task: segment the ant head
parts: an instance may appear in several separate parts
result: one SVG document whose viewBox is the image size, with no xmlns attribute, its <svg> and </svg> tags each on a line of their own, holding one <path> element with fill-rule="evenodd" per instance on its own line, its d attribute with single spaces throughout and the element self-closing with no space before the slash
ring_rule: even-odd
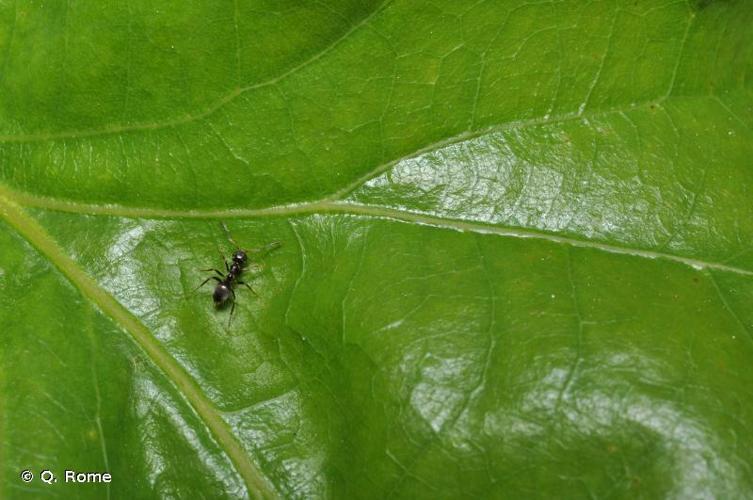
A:
<svg viewBox="0 0 753 500">
<path fill-rule="evenodd" d="M 245 252 L 242 250 L 237 250 L 233 253 L 232 260 L 235 262 L 241 265 L 241 266 L 245 265 L 247 260 L 247 256 Z"/>
</svg>

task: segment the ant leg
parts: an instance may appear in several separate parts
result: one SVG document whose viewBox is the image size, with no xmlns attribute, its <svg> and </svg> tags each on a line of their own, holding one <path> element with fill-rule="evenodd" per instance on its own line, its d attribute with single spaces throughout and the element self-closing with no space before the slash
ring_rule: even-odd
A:
<svg viewBox="0 0 753 500">
<path fill-rule="evenodd" d="M 237 281 L 238 284 L 241 284 L 247 287 L 255 296 L 259 297 L 258 293 L 249 285 L 246 283 L 242 281 Z"/>
<path fill-rule="evenodd" d="M 234 300 L 231 306 L 231 310 L 229 316 L 228 323 L 228 327 L 229 329 L 230 325 L 234 312 L 235 308 L 235 302 Z"/>
<path fill-rule="evenodd" d="M 209 268 L 207 269 L 201 269 L 200 271 L 204 272 L 213 271 L 217 273 L 220 277 L 224 278 L 224 274 L 222 272 L 215 268 Z"/>
<path fill-rule="evenodd" d="M 230 291 L 232 295 L 233 301 L 232 299 L 231 310 L 229 315 L 228 324 L 228 329 L 234 313 L 234 312 L 236 304 L 236 297 L 235 293 L 232 288 L 229 288 Z"/>
<path fill-rule="evenodd" d="M 210 276 L 210 277 L 206 279 L 198 286 L 194 289 L 194 291 L 198 290 L 200 288 L 206 284 L 206 283 L 212 279 L 216 280 L 217 282 L 221 282 L 221 281 L 218 277 L 214 276 Z"/>
<path fill-rule="evenodd" d="M 229 272 L 230 271 L 230 267 L 227 260 L 225 256 L 219 248 L 218 246 L 218 251 L 223 261 L 227 272 Z"/>
</svg>

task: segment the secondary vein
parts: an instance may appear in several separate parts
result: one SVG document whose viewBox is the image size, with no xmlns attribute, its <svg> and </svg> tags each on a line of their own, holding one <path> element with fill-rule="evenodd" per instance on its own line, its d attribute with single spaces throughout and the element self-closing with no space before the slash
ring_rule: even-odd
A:
<svg viewBox="0 0 753 500">
<path fill-rule="evenodd" d="M 346 40 L 356 31 L 367 25 L 369 21 L 385 9 L 394 0 L 386 0 L 367 15 L 355 23 L 339 37 L 307 59 L 297 64 L 280 74 L 260 82 L 244 86 L 236 86 L 202 110 L 194 113 L 186 113 L 180 116 L 159 121 L 128 124 L 114 124 L 98 129 L 79 130 L 59 132 L 48 132 L 24 134 L 0 135 L 0 143 L 17 143 L 53 140 L 75 139 L 130 132 L 157 130 L 174 127 L 201 120 L 210 116 L 240 96 L 250 91 L 272 86 L 307 67 L 326 55 Z"/>
<path fill-rule="evenodd" d="M 688 257 L 684 257 L 660 251 L 633 248 L 590 240 L 584 240 L 530 229 L 498 226 L 492 224 L 414 212 L 403 209 L 368 205 L 343 201 L 320 201 L 255 209 L 231 209 L 179 210 L 127 207 L 111 205 L 91 205 L 64 201 L 14 192 L 0 185 L 0 195 L 5 192 L 20 204 L 31 207 L 80 214 L 103 215 L 136 218 L 205 219 L 221 219 L 295 216 L 332 213 L 383 218 L 468 232 L 491 234 L 508 237 L 532 238 L 575 247 L 588 248 L 610 253 L 650 259 L 662 259 L 683 264 L 698 270 L 711 269 L 746 276 L 753 276 L 753 271 L 740 267 Z"/>
</svg>

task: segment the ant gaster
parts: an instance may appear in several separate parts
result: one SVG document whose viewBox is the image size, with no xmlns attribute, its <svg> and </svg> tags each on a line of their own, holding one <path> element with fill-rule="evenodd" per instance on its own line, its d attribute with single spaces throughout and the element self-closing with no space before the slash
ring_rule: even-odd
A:
<svg viewBox="0 0 753 500">
<path fill-rule="evenodd" d="M 226 226 L 222 222 L 220 223 L 230 242 L 234 244 L 236 248 L 231 257 L 231 264 L 221 253 L 226 269 L 226 274 L 215 268 L 204 269 L 201 271 L 213 271 L 218 275 L 207 277 L 197 288 L 201 287 L 211 280 L 217 281 L 212 297 L 216 308 L 221 308 L 229 301 L 231 301 L 231 307 L 230 316 L 228 320 L 229 325 L 235 308 L 236 296 L 233 288 L 235 284 L 240 284 L 245 286 L 255 295 L 259 296 L 248 284 L 239 279 L 247 264 L 249 251 L 240 249 L 238 244 L 233 240 Z M 254 252 L 261 252 L 266 253 L 280 246 L 280 242 L 274 242 L 260 249 L 255 249 Z"/>
</svg>

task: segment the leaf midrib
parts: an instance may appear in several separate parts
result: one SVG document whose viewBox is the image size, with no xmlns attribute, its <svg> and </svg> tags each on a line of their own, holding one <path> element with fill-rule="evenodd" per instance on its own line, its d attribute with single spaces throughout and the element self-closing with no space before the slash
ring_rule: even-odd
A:
<svg viewBox="0 0 753 500">
<path fill-rule="evenodd" d="M 271 216 L 305 215 L 319 213 L 338 213 L 386 218 L 459 230 L 495 234 L 502 236 L 541 239 L 555 243 L 644 258 L 669 260 L 699 269 L 711 269 L 753 277 L 753 271 L 743 268 L 697 258 L 685 257 L 658 250 L 650 250 L 622 245 L 569 237 L 541 231 L 423 214 L 406 210 L 368 205 L 349 202 L 343 198 L 371 179 L 394 167 L 401 162 L 439 149 L 454 144 L 488 134 L 518 128 L 550 125 L 581 120 L 586 121 L 638 109 L 651 107 L 660 108 L 667 100 L 683 98 L 706 98 L 717 104 L 748 130 L 753 131 L 715 95 L 695 96 L 673 96 L 668 94 L 654 100 L 583 113 L 573 112 L 547 118 L 540 117 L 503 123 L 479 130 L 469 131 L 435 142 L 401 157 L 378 166 L 334 193 L 319 200 L 287 205 L 247 209 L 193 209 L 183 210 L 91 204 L 35 195 L 14 190 L 0 183 L 0 194 L 22 206 L 79 214 L 116 216 L 136 218 L 169 218 L 173 219 L 212 218 L 226 219 Z"/>
<path fill-rule="evenodd" d="M 467 232 L 494 234 L 500 236 L 537 239 L 574 247 L 593 249 L 609 253 L 651 259 L 662 259 L 682 264 L 698 270 L 709 269 L 728 272 L 743 276 L 753 276 L 753 271 L 735 266 L 696 258 L 685 257 L 669 253 L 575 238 L 529 229 L 525 229 L 430 215 L 399 209 L 354 203 L 341 200 L 324 200 L 316 202 L 259 209 L 228 209 L 206 210 L 169 210 L 77 204 L 15 192 L 0 184 L 0 199 L 4 196 L 18 204 L 29 207 L 80 214 L 116 216 L 135 218 L 199 219 L 222 219 L 306 215 L 331 213 L 350 215 L 357 215 L 396 220 L 408 223 L 420 224 Z"/>
<path fill-rule="evenodd" d="M 278 494 L 269 481 L 252 461 L 211 402 L 196 383 L 172 356 L 163 350 L 159 343 L 146 326 L 97 283 L 74 261 L 70 258 L 58 244 L 36 220 L 25 212 L 13 199 L 12 195 L 0 186 L 0 216 L 54 265 L 82 294 L 99 307 L 102 312 L 111 318 L 127 332 L 150 360 L 154 363 L 185 398 L 210 431 L 222 449 L 231 460 L 239 474 L 243 479 L 251 496 L 262 498 L 276 498 Z"/>
</svg>

